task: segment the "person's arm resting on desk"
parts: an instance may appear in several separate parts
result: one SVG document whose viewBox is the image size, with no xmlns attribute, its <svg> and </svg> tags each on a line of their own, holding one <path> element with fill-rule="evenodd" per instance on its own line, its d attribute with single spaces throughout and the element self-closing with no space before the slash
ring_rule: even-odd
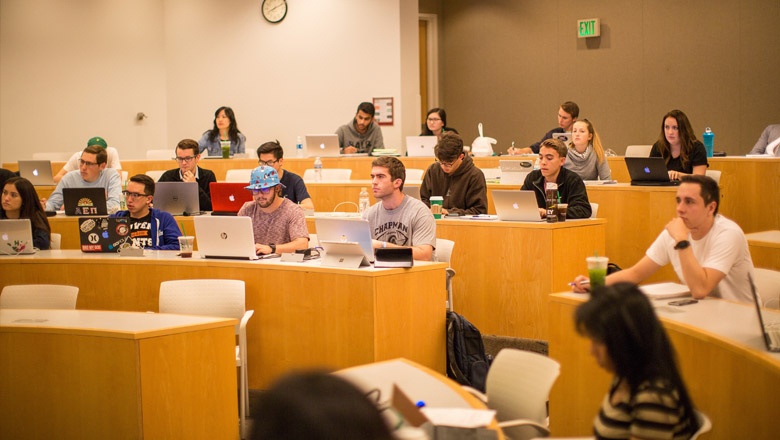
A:
<svg viewBox="0 0 780 440">
<path fill-rule="evenodd" d="M 294 253 L 296 250 L 308 248 L 309 239 L 305 237 L 299 237 L 287 243 L 275 245 L 275 253 L 270 245 L 255 243 L 256 253 L 259 255 L 265 255 L 273 253 L 279 254 L 286 253 Z"/>
<path fill-rule="evenodd" d="M 414 261 L 415 260 L 430 261 L 432 257 L 433 247 L 430 245 L 419 245 L 415 246 L 411 246 Z M 372 245 L 374 249 L 381 248 L 407 248 L 410 246 L 402 246 L 387 242 L 372 239 Z"/>
<path fill-rule="evenodd" d="M 610 285 L 621 282 L 627 282 L 635 284 L 639 284 L 649 277 L 662 267 L 645 255 L 641 260 L 631 267 L 608 275 L 605 280 L 606 285 Z M 575 277 L 573 291 L 577 293 L 584 293 L 590 290 L 589 285 L 581 283 L 590 279 L 587 276 L 582 275 Z"/>
<path fill-rule="evenodd" d="M 678 255 L 685 282 L 694 298 L 699 299 L 706 297 L 725 276 L 725 273 L 713 268 L 707 267 L 703 267 L 696 259 L 692 247 L 689 245 L 682 249 L 675 249 Z M 681 218 L 677 217 L 669 222 L 665 228 L 676 244 L 682 241 L 688 240 L 689 231 Z M 727 249 L 718 249 L 718 241 L 716 241 L 709 254 L 719 254 L 723 256 L 734 254 Z M 733 265 L 733 255 L 731 261 Z M 710 255 L 706 257 L 709 259 Z"/>
</svg>

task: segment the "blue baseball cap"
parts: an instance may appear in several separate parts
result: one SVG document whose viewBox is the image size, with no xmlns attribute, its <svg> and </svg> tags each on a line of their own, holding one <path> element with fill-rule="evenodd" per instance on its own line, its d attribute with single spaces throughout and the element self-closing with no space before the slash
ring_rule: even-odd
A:
<svg viewBox="0 0 780 440">
<path fill-rule="evenodd" d="M 280 183 L 279 175 L 275 169 L 269 166 L 259 166 L 252 171 L 249 185 L 245 187 L 245 189 L 252 190 L 256 190 L 268 188 L 280 185 L 284 188 L 286 186 Z"/>
</svg>

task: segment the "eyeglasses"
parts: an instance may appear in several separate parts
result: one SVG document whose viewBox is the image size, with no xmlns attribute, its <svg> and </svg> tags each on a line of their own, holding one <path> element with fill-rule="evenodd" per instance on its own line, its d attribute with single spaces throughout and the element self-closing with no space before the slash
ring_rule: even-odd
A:
<svg viewBox="0 0 780 440">
<path fill-rule="evenodd" d="M 258 164 L 262 166 L 272 166 L 279 161 L 277 160 L 272 160 L 266 161 L 258 160 Z"/>
<path fill-rule="evenodd" d="M 134 192 L 124 191 L 121 193 L 127 198 L 131 198 L 136 199 L 138 198 L 150 196 L 151 195 L 139 193 Z"/>
<path fill-rule="evenodd" d="M 185 163 L 190 162 L 195 159 L 196 156 L 189 156 L 185 157 L 176 157 L 177 162 L 181 163 Z"/>
<path fill-rule="evenodd" d="M 249 190 L 255 195 L 259 193 L 267 194 L 271 192 L 274 188 L 275 187 L 269 187 L 267 188 L 253 189 Z"/>
<path fill-rule="evenodd" d="M 85 161 L 81 159 L 79 159 L 79 164 L 82 165 L 91 166 L 95 166 L 99 164 L 95 162 L 93 162 Z"/>
<path fill-rule="evenodd" d="M 427 120 L 429 122 L 433 122 L 440 121 L 443 119 L 438 118 L 434 118 L 428 117 Z"/>
<path fill-rule="evenodd" d="M 443 167 L 450 168 L 464 156 L 462 155 L 458 157 L 458 158 L 451 162 L 444 162 L 437 159 L 435 160 Z"/>
</svg>

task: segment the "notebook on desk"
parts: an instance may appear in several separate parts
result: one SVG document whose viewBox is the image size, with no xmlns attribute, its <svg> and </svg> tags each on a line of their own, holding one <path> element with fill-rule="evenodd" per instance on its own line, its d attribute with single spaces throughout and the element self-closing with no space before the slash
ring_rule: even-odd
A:
<svg viewBox="0 0 780 440">
<path fill-rule="evenodd" d="M 338 157 L 340 153 L 338 136 L 335 134 L 326 134 L 322 135 L 305 135 L 305 140 L 307 157 Z"/>
<path fill-rule="evenodd" d="M 72 216 L 102 216 L 107 215 L 106 189 L 102 187 L 76 187 L 74 188 L 63 188 L 62 192 L 64 202 L 63 207 L 65 215 Z"/>
<path fill-rule="evenodd" d="M 242 206 L 247 202 L 253 201 L 253 197 L 250 191 L 246 189 L 247 183 L 231 182 L 210 182 L 210 190 L 213 210 L 212 215 L 230 215 L 235 216 Z"/>
<path fill-rule="evenodd" d="M 514 190 L 492 190 L 491 192 L 498 217 L 499 220 L 506 221 L 540 222 L 545 221 L 541 216 L 534 191 Z"/>
<path fill-rule="evenodd" d="M 631 185 L 638 186 L 674 186 L 679 185 L 680 180 L 670 181 L 665 160 L 660 157 L 625 157 L 626 164 L 631 180 Z"/>
<path fill-rule="evenodd" d="M 55 186 L 56 184 L 53 179 L 51 160 L 34 160 L 26 161 L 22 160 L 18 161 L 18 165 L 20 176 L 30 181 L 35 186 Z"/>
<path fill-rule="evenodd" d="M 31 254 L 35 253 L 32 237 L 31 224 L 29 219 L 4 219 L 0 221 L 0 255 L 10 255 Z"/>
<path fill-rule="evenodd" d="M 255 260 L 260 258 L 256 254 L 252 222 L 249 217 L 224 217 L 198 216 L 193 218 L 194 222 L 198 251 L 202 258 L 218 258 L 248 260 Z"/>
<path fill-rule="evenodd" d="M 751 275 L 748 275 L 751 288 L 751 292 L 753 297 L 757 313 L 759 323 L 765 345 L 768 351 L 773 352 L 780 352 L 780 327 L 777 322 L 768 324 L 765 324 L 762 313 L 760 301 Z"/>
<path fill-rule="evenodd" d="M 154 199 L 154 207 L 160 210 L 165 211 L 173 215 L 192 215 L 200 212 L 199 203 L 199 191 L 197 182 L 157 182 L 155 186 Z"/>
</svg>

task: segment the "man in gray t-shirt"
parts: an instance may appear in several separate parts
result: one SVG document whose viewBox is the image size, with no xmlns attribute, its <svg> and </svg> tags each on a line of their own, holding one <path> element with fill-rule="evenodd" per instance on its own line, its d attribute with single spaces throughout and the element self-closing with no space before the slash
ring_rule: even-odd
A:
<svg viewBox="0 0 780 440">
<path fill-rule="evenodd" d="M 372 162 L 372 171 L 371 175 L 373 195 L 379 202 L 370 207 L 363 215 L 364 219 L 368 220 L 371 230 L 374 248 L 387 247 L 406 247 L 411 246 L 414 260 L 431 260 L 436 241 L 435 226 L 434 218 L 427 206 L 420 201 L 411 197 L 406 196 L 402 191 L 405 178 L 405 167 L 399 159 L 392 157 L 380 157 Z"/>
</svg>

